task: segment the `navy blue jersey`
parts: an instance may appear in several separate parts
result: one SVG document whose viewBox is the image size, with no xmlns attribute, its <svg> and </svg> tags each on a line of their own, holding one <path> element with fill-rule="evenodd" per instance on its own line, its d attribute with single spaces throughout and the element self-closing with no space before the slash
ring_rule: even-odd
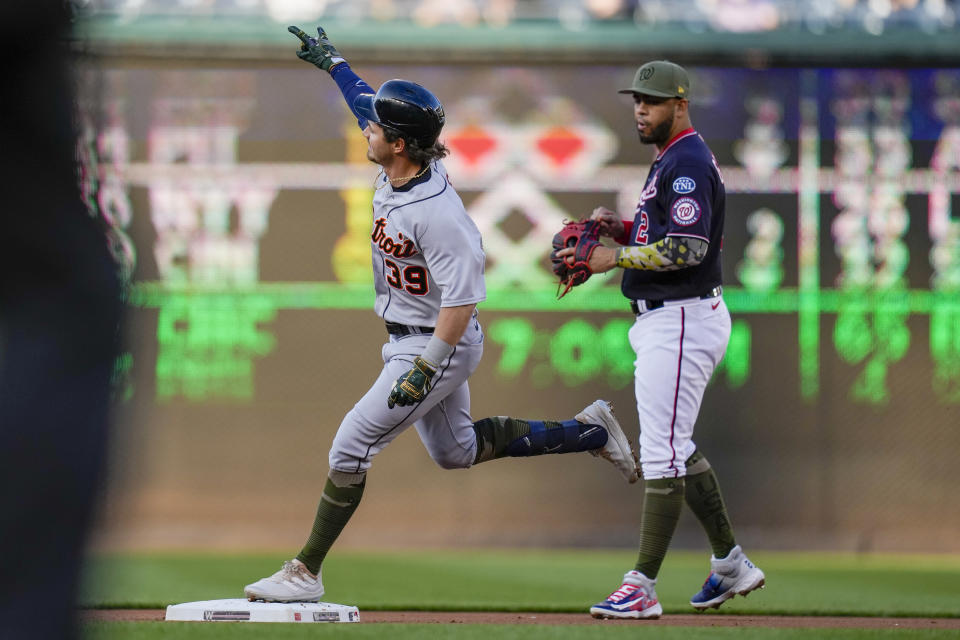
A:
<svg viewBox="0 0 960 640">
<path fill-rule="evenodd" d="M 722 283 L 720 255 L 725 212 L 725 190 L 715 158 L 701 136 L 691 128 L 682 132 L 667 144 L 652 164 L 638 204 L 627 244 L 632 246 L 652 244 L 668 236 L 687 236 L 709 241 L 708 251 L 700 265 L 673 271 L 659 271 L 625 268 L 621 288 L 627 298 L 653 300 L 683 298 L 703 295 Z"/>
</svg>

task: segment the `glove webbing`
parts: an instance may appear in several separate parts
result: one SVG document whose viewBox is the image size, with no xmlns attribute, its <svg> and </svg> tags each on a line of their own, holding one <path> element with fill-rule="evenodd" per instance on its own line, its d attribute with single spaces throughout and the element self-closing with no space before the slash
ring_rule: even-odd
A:
<svg viewBox="0 0 960 640">
<path fill-rule="evenodd" d="M 558 251 L 564 248 L 576 247 L 572 258 L 572 264 L 564 260 L 555 260 L 554 270 L 560 278 L 558 285 L 558 299 L 567 294 L 572 288 L 585 282 L 592 274 L 589 264 L 590 257 L 599 244 L 599 222 L 594 220 L 566 223 L 564 229 L 554 237 L 553 244 L 554 249 L 552 256 Z"/>
</svg>

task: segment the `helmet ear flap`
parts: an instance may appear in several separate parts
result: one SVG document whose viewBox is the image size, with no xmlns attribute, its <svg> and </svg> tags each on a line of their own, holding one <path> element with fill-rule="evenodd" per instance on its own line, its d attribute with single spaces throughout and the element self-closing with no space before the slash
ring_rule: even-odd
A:
<svg viewBox="0 0 960 640">
<path fill-rule="evenodd" d="M 356 97 L 354 101 L 354 111 L 369 122 L 380 124 L 375 107 L 375 95 L 364 93 Z"/>
</svg>

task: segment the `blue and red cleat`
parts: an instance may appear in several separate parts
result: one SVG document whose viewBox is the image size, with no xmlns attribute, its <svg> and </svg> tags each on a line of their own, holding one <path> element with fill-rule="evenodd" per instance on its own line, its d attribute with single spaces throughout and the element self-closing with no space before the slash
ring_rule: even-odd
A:
<svg viewBox="0 0 960 640">
<path fill-rule="evenodd" d="M 603 601 L 590 608 L 590 612 L 593 617 L 598 618 L 655 619 L 662 615 L 662 607 L 658 601 L 654 587 L 657 580 L 648 578 L 643 573 L 633 570 L 625 574 L 621 586 Z"/>
</svg>

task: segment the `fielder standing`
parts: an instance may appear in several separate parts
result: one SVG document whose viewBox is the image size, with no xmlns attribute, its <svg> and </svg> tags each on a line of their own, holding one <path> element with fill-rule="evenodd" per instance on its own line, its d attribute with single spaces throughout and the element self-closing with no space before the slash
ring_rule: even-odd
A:
<svg viewBox="0 0 960 640">
<path fill-rule="evenodd" d="M 641 143 L 655 145 L 657 151 L 632 220 L 622 220 L 619 214 L 600 207 L 591 216 L 602 223 L 600 232 L 625 246 L 617 249 L 598 246 L 588 261 L 592 273 L 623 267 L 622 291 L 637 318 L 628 335 L 636 356 L 635 392 L 640 424 L 640 456 L 645 488 L 638 559 L 634 569 L 625 574 L 621 587 L 589 611 L 596 618 L 658 618 L 663 611 L 653 588 L 685 501 L 705 529 L 713 551 L 710 576 L 690 604 L 698 610 L 717 607 L 736 594 L 744 595 L 764 585 L 764 573 L 754 566 L 736 543 L 714 470 L 693 442 L 693 432 L 705 388 L 726 349 L 730 333 L 731 319 L 721 294 L 721 253 L 725 208 L 725 187 L 715 158 L 692 124 L 688 113 L 690 85 L 685 69 L 669 61 L 652 61 L 638 68 L 632 86 L 619 92 L 634 96 L 634 114 Z M 560 257 L 573 255 L 573 248 L 556 253 Z"/>
<path fill-rule="evenodd" d="M 368 142 L 368 158 L 383 169 L 375 181 L 371 237 L 377 315 L 384 318 L 389 339 L 382 349 L 384 368 L 372 386 L 342 420 L 329 453 L 330 469 L 309 539 L 295 559 L 285 562 L 281 570 L 244 588 L 248 599 L 271 601 L 317 601 L 324 593 L 320 570 L 327 553 L 360 502 L 372 459 L 409 426 L 414 425 L 432 460 L 445 469 L 462 468 L 501 457 L 587 451 L 610 460 L 631 483 L 638 479 L 637 461 L 607 402 L 598 399 L 568 422 L 529 421 L 497 416 L 474 422 L 470 415 L 468 379 L 480 362 L 484 336 L 475 311 L 477 303 L 485 299 L 484 256 L 479 231 L 468 216 L 441 163 L 448 150 L 437 139 L 446 118 L 440 101 L 423 86 L 404 80 L 390 80 L 375 91 L 353 72 L 320 28 L 316 40 L 295 26 L 289 28 L 303 43 L 297 56 L 330 73 L 355 116 Z"/>
</svg>

